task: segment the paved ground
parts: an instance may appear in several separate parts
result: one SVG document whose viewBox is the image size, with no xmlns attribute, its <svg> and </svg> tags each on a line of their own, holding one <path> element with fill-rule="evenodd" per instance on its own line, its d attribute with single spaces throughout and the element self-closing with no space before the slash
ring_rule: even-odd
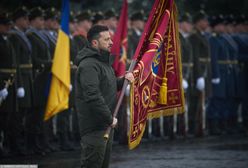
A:
<svg viewBox="0 0 248 168">
<path fill-rule="evenodd" d="M 228 136 L 197 138 L 179 139 L 171 141 L 164 139 L 158 139 L 150 141 L 143 141 L 139 146 L 139 147 L 131 151 L 126 146 L 122 146 L 115 144 L 113 147 L 113 152 L 111 164 L 111 168 L 248 168 L 248 138 L 240 135 L 233 136 Z M 79 168 L 79 162 L 80 150 L 76 151 L 68 152 L 61 152 L 50 154 L 44 157 L 36 156 L 10 158 L 0 159 L 0 164 L 38 164 L 40 168 Z"/>
</svg>

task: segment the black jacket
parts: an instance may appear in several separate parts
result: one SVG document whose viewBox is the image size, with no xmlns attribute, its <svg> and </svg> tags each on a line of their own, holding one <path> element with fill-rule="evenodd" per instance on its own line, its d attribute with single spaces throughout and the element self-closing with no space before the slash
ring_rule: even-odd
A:
<svg viewBox="0 0 248 168">
<path fill-rule="evenodd" d="M 116 103 L 116 97 L 117 89 L 121 87 L 123 83 L 124 79 L 117 79 L 112 68 L 109 53 L 101 54 L 95 49 L 90 47 L 86 47 L 80 51 L 76 59 L 76 64 L 78 67 L 76 74 L 76 105 L 78 113 L 79 119 L 79 123 L 81 135 L 94 131 L 101 130 L 105 130 L 108 126 L 112 124 L 112 113 L 115 107 Z"/>
</svg>

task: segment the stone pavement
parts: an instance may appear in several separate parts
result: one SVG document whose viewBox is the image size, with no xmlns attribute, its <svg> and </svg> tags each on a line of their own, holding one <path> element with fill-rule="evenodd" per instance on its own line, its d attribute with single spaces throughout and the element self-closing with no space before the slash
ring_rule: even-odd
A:
<svg viewBox="0 0 248 168">
<path fill-rule="evenodd" d="M 225 136 L 197 138 L 193 138 L 170 140 L 166 139 L 144 140 L 142 142 L 135 150 L 128 150 L 127 146 L 122 146 L 114 143 L 111 164 L 110 168 L 248 168 L 248 138 L 241 135 L 230 136 L 226 135 Z M 79 168 L 80 162 L 79 163 L 80 152 L 78 149 L 77 151 L 67 152 L 60 152 L 54 153 L 44 156 L 29 156 L 21 157 L 3 158 L 0 160 L 0 164 L 38 164 L 38 168 Z"/>
</svg>

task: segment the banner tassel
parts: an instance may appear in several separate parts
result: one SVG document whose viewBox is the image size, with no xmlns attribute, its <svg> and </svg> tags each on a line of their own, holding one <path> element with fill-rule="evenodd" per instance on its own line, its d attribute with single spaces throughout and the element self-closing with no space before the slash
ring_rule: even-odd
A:
<svg viewBox="0 0 248 168">
<path fill-rule="evenodd" d="M 167 88 L 168 90 L 167 85 L 167 79 L 165 76 L 162 81 L 162 83 L 160 89 L 159 95 L 159 99 L 158 103 L 161 104 L 166 105 L 167 103 Z"/>
</svg>

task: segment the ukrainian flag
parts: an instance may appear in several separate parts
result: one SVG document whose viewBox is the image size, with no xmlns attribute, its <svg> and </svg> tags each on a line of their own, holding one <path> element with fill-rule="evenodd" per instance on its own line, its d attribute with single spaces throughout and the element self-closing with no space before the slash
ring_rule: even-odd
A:
<svg viewBox="0 0 248 168">
<path fill-rule="evenodd" d="M 44 119 L 47 120 L 51 117 L 60 112 L 68 108 L 69 97 L 70 89 L 70 61 L 69 28 L 69 0 L 63 0 L 62 12 L 61 19 L 62 19 L 61 23 L 61 27 L 58 33 L 58 37 L 56 46 L 52 68 L 52 76 L 49 95 Z"/>
</svg>

